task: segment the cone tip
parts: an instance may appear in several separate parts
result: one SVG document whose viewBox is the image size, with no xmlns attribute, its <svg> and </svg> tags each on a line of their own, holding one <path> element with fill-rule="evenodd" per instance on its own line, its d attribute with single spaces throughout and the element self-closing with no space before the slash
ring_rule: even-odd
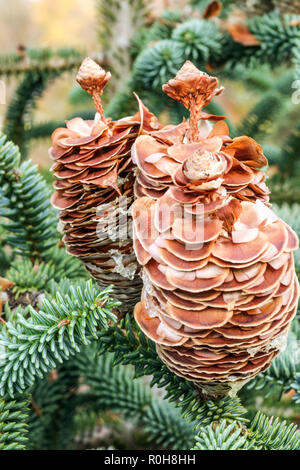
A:
<svg viewBox="0 0 300 470">
<path fill-rule="evenodd" d="M 76 79 L 82 88 L 87 91 L 91 94 L 97 93 L 102 94 L 104 87 L 111 77 L 110 72 L 107 72 L 90 57 L 86 57 L 83 61 L 81 65 L 77 74 Z"/>
<path fill-rule="evenodd" d="M 195 98 L 201 96 L 202 105 L 205 106 L 209 103 L 214 96 L 219 94 L 223 91 L 223 87 L 218 88 L 218 79 L 198 69 L 191 61 L 187 60 L 177 73 L 175 77 L 169 80 L 167 84 L 163 85 L 163 91 L 172 98 L 184 104 L 188 109 L 189 107 L 191 97 Z"/>
</svg>

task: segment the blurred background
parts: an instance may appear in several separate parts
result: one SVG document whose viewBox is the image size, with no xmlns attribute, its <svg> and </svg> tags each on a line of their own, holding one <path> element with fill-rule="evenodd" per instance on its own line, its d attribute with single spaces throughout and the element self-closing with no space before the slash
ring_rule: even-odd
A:
<svg viewBox="0 0 300 470">
<path fill-rule="evenodd" d="M 50 164 L 47 151 L 50 145 L 51 130 L 73 115 L 86 115 L 87 111 L 93 112 L 93 105 L 87 94 L 81 91 L 75 80 L 76 72 L 82 57 L 89 54 L 114 72 L 115 81 L 106 88 L 104 99 L 107 103 L 129 78 L 131 69 L 138 54 L 143 49 L 172 36 L 172 30 L 182 26 L 183 41 L 188 46 L 184 52 L 186 58 L 190 58 L 203 67 L 214 61 L 213 55 L 217 45 L 212 43 L 210 36 L 214 32 L 207 29 L 198 31 L 199 25 L 191 25 L 191 30 L 185 30 L 183 26 L 191 19 L 199 20 L 205 16 L 215 25 L 226 23 L 239 24 L 258 14 L 273 11 L 270 2 L 256 2 L 252 0 L 237 2 L 224 1 L 220 2 L 178 0 L 118 1 L 106 2 L 102 0 L 15 0 L 11 2 L 0 0 L 0 37 L 2 64 L 0 71 L 6 87 L 5 105 L 0 105 L 0 122 L 2 129 L 22 147 L 25 156 L 25 139 L 27 155 L 42 168 L 49 168 Z M 296 102 L 292 103 L 293 81 L 292 73 L 286 73 L 287 65 L 280 62 L 276 67 L 260 63 L 241 69 L 235 63 L 235 71 L 231 70 L 232 60 L 228 64 L 227 70 L 211 67 L 210 71 L 219 77 L 227 91 L 215 100 L 223 107 L 232 124 L 266 144 L 266 152 L 271 160 L 270 174 L 276 173 L 277 167 L 272 165 L 278 157 L 283 140 L 288 136 L 300 113 L 300 105 Z M 161 86 L 154 86 L 156 97 L 149 97 L 150 85 L 146 79 L 142 85 L 145 103 L 154 111 L 158 111 L 162 121 L 170 119 L 162 109 L 155 109 Z M 42 82 L 31 83 L 29 91 L 26 87 L 26 66 L 34 73 L 43 66 L 47 75 Z M 15 122 L 11 124 L 10 105 L 21 99 L 24 115 L 15 116 Z M 208 6 L 213 3 L 222 5 L 221 13 L 204 13 Z M 176 116 L 171 116 L 170 121 L 179 121 L 184 110 L 179 110 Z M 19 117 L 24 121 L 25 133 L 17 128 L 21 125 Z M 132 89 L 138 89 L 140 85 L 136 79 Z M 168 71 L 163 78 L 167 79 L 173 74 Z M 215 42 L 222 42 L 221 37 L 215 36 Z M 8 125 L 16 128 L 7 132 Z M 246 64 L 252 60 L 250 56 L 246 60 Z M 126 106 L 120 112 L 126 114 Z M 201 44 L 197 46 L 198 34 Z M 261 4 L 269 4 L 269 9 Z"/>
</svg>

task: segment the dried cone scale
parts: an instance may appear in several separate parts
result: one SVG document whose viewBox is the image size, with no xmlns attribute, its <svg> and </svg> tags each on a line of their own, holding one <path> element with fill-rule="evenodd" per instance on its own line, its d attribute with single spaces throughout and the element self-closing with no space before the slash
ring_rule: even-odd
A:
<svg viewBox="0 0 300 470">
<path fill-rule="evenodd" d="M 141 283 L 127 220 L 130 206 L 133 200 L 133 167 L 130 155 L 130 150 L 133 142 L 140 133 L 160 127 L 155 117 L 146 109 L 138 98 L 139 111 L 136 115 L 115 121 L 104 117 L 100 96 L 111 74 L 106 72 L 90 58 L 85 58 L 77 75 L 77 80 L 81 86 L 93 96 L 97 112 L 93 121 L 86 121 L 78 117 L 67 122 L 65 128 L 57 128 L 53 134 L 50 155 L 54 161 L 53 170 L 57 180 L 54 184 L 56 190 L 52 197 L 52 203 L 59 211 L 60 227 L 64 234 L 64 241 L 69 253 L 81 259 L 101 288 L 114 283 L 114 293 L 117 299 L 122 301 L 121 309 L 126 312 L 140 299 Z"/>
<path fill-rule="evenodd" d="M 157 351 L 162 360 L 174 373 L 196 383 L 204 393 L 214 396 L 225 394 L 232 389 L 236 390 L 255 375 L 266 369 L 285 344 L 290 322 L 296 313 L 298 297 L 298 287 L 292 251 L 298 246 L 297 236 L 268 206 L 268 190 L 264 182 L 264 173 L 260 170 L 267 162 L 259 145 L 249 137 L 230 138 L 223 118 L 203 113 L 202 108 L 223 89 L 217 87 L 217 79 L 199 71 L 191 62 L 186 62 L 175 78 L 162 88 L 166 93 L 190 109 L 190 121 L 138 137 L 132 149 L 133 159 L 138 167 L 135 191 L 137 199 L 132 208 L 134 235 L 134 246 L 138 261 L 143 267 L 144 288 L 141 302 L 135 307 L 135 317 L 140 327 L 157 345 Z M 210 125 L 212 120 L 217 120 L 215 126 Z"/>
</svg>

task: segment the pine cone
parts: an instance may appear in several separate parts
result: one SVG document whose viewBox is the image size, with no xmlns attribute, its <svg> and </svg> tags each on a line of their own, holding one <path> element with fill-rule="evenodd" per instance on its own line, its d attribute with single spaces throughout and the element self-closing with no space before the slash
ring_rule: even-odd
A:
<svg viewBox="0 0 300 470">
<path fill-rule="evenodd" d="M 135 252 L 138 261 L 143 268 L 144 287 L 141 302 L 135 307 L 135 317 L 141 329 L 156 343 L 159 356 L 173 372 L 210 390 L 212 386 L 221 393 L 250 379 L 267 368 L 284 345 L 290 323 L 296 313 L 299 289 L 295 271 L 292 251 L 298 247 L 297 235 L 268 206 L 268 190 L 264 182 L 264 175 L 260 168 L 266 165 L 267 161 L 260 146 L 250 137 L 239 137 L 232 140 L 228 135 L 228 128 L 224 121 L 219 121 L 212 127 L 209 121 L 217 118 L 202 112 L 197 139 L 193 142 L 186 122 L 138 137 L 133 147 L 133 158 L 138 167 L 135 191 L 137 198 L 132 207 Z"/>
<path fill-rule="evenodd" d="M 52 197 L 52 204 L 59 210 L 60 228 L 64 235 L 63 239 L 69 253 L 81 259 L 101 288 L 111 284 L 115 285 L 114 293 L 116 298 L 122 301 L 121 309 L 126 312 L 140 299 L 141 283 L 138 268 L 132 246 L 132 238 L 130 232 L 130 219 L 128 215 L 130 206 L 133 201 L 133 167 L 130 155 L 130 150 L 133 142 L 140 133 L 160 127 L 156 119 L 138 99 L 139 110 L 136 115 L 115 121 L 104 119 L 97 113 L 93 121 L 85 121 L 79 117 L 67 122 L 67 128 L 57 128 L 53 133 L 50 154 L 55 163 L 52 168 L 57 179 L 54 185 L 56 190 Z M 95 94 L 95 90 L 100 93 L 110 75 L 90 60 L 86 58 L 77 77 L 78 81 Z M 95 103 L 101 106 L 101 99 L 97 96 Z"/>
</svg>

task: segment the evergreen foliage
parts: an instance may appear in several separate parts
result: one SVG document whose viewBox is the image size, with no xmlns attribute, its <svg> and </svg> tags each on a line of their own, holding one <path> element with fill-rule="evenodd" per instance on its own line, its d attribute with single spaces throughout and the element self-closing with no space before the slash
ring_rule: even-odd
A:
<svg viewBox="0 0 300 470">
<path fill-rule="evenodd" d="M 248 450 L 251 448 L 251 444 L 247 441 L 247 437 L 243 432 L 243 428 L 235 422 L 228 424 L 226 420 L 222 420 L 217 425 L 211 424 L 202 429 L 196 438 L 196 442 L 192 450 Z"/>
<path fill-rule="evenodd" d="M 198 435 L 193 450 L 300 450 L 300 436 L 295 425 L 282 422 L 278 419 L 269 418 L 261 413 L 258 412 L 251 424 L 249 429 L 237 422 L 228 423 L 225 419 L 215 425 L 211 424 L 203 428 Z"/>
<path fill-rule="evenodd" d="M 18 86 L 7 108 L 4 131 L 9 139 L 19 146 L 23 156 L 25 156 L 27 148 L 26 149 L 25 131 L 26 127 L 30 126 L 30 114 L 35 105 L 37 99 L 40 97 L 47 86 L 50 79 L 59 76 L 60 70 L 53 69 L 52 71 L 42 72 L 38 70 L 34 72 L 26 72 L 22 80 Z"/>
<path fill-rule="evenodd" d="M 7 321 L 0 333 L 0 345 L 3 350 L 2 359 L 0 365 L 0 390 L 1 394 L 8 393 L 12 396 L 17 392 L 21 392 L 33 385 L 36 376 L 41 378 L 62 362 L 80 350 L 80 345 L 88 345 L 93 338 L 97 338 L 97 327 L 107 328 L 108 320 L 116 320 L 111 309 L 118 305 L 109 298 L 111 287 L 100 292 L 90 281 L 79 283 L 75 286 L 69 285 L 63 286 L 62 290 L 56 289 L 55 295 L 46 295 L 37 311 L 30 305 L 23 311 L 15 312 L 15 321 Z"/>
<path fill-rule="evenodd" d="M 27 448 L 35 450 L 37 449 L 46 450 L 59 450 L 74 448 L 74 438 L 77 430 L 76 415 L 76 410 L 79 400 L 78 394 L 79 384 L 79 370 L 77 358 L 82 354 L 80 353 L 66 361 L 41 379 L 37 378 L 31 390 L 30 410 L 28 421 L 28 441 Z"/>
<path fill-rule="evenodd" d="M 114 352 L 114 364 L 132 364 L 135 369 L 135 377 L 139 377 L 151 374 L 152 378 L 150 386 L 164 387 L 167 393 L 165 398 L 175 401 L 183 397 L 186 399 L 193 398 L 195 391 L 193 384 L 173 374 L 169 370 L 161 361 L 157 356 L 154 343 L 147 338 L 137 327 L 134 321 L 127 315 L 121 322 L 120 327 L 117 325 L 110 326 L 106 331 L 99 331 L 99 352 Z"/>
<path fill-rule="evenodd" d="M 81 62 L 84 56 L 83 51 L 77 51 L 76 49 L 63 47 L 55 50 L 48 48 L 25 48 L 13 53 L 0 55 L 0 76 L 17 76 L 28 72 L 45 71 L 43 72 L 51 71 L 55 69 L 60 73 L 77 67 Z"/>
</svg>

